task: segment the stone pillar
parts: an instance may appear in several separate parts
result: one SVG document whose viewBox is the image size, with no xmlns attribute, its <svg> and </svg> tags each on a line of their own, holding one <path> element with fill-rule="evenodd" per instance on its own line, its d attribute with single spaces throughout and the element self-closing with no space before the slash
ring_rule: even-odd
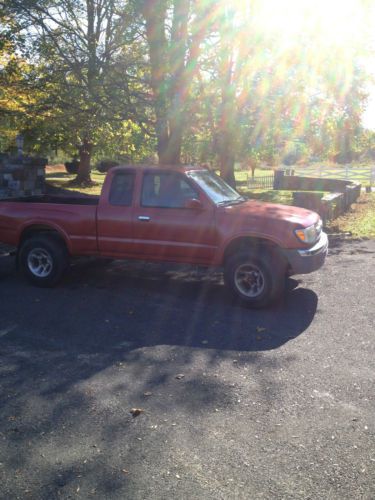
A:
<svg viewBox="0 0 375 500">
<path fill-rule="evenodd" d="M 41 158 L 33 158 L 27 157 L 11 158 L 3 154 L 0 157 L 0 199 L 24 197 L 42 195 L 45 191 L 45 167 L 47 163 L 47 159 Z"/>
</svg>

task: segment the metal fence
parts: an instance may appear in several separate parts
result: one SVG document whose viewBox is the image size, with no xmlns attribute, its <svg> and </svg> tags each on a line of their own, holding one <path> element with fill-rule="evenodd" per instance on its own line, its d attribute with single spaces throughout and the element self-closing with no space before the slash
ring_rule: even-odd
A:
<svg viewBox="0 0 375 500">
<path fill-rule="evenodd" d="M 363 185 L 375 185 L 375 166 L 369 166 L 364 167 L 360 166 L 349 166 L 349 165 L 341 167 L 329 167 L 322 165 L 320 166 L 297 166 L 293 169 L 295 175 L 310 177 L 329 178 L 334 179 L 347 180 L 359 182 Z"/>
<path fill-rule="evenodd" d="M 352 166 L 332 167 L 321 165 L 319 166 L 297 166 L 286 169 L 286 175 L 293 175 L 307 177 L 325 178 L 332 179 L 347 180 L 359 182 L 364 186 L 371 186 L 375 185 L 375 166 L 359 167 Z M 248 188 L 253 189 L 272 189 L 274 182 L 274 174 L 269 174 L 265 175 L 256 175 L 253 177 L 249 175 L 247 181 Z"/>
<path fill-rule="evenodd" d="M 271 189 L 273 188 L 274 180 L 274 174 L 270 175 L 260 176 L 258 176 L 251 177 L 250 175 L 248 178 L 248 188 L 256 189 L 260 189 L 262 188 L 267 189 Z"/>
</svg>

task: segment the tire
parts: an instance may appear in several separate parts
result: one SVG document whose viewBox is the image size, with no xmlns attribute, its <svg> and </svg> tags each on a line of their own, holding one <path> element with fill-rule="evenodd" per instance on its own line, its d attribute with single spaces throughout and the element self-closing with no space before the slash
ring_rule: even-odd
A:
<svg viewBox="0 0 375 500">
<path fill-rule="evenodd" d="M 39 235 L 26 240 L 23 244 L 19 252 L 19 266 L 22 272 L 31 283 L 40 287 L 52 287 L 60 281 L 68 264 L 68 255 L 64 243 L 56 237 Z"/>
<path fill-rule="evenodd" d="M 236 297 L 249 306 L 255 308 L 261 308 L 269 305 L 280 297 L 285 288 L 286 266 L 276 252 L 271 252 L 264 249 L 259 249 L 258 252 L 250 251 L 233 255 L 227 260 L 224 270 L 224 280 L 226 285 Z"/>
</svg>

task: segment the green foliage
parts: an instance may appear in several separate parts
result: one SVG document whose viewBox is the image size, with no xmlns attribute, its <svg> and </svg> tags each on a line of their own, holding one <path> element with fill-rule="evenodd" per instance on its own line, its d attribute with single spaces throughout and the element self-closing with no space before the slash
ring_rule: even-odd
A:
<svg viewBox="0 0 375 500">
<path fill-rule="evenodd" d="M 286 159 L 305 161 L 312 156 L 322 159 L 350 151 L 371 155 L 375 146 L 374 135 L 361 129 L 361 117 L 366 101 L 366 85 L 369 79 L 362 62 L 366 56 L 368 43 L 365 35 L 346 42 L 316 35 L 313 23 L 286 40 L 276 30 L 269 30 L 258 21 L 263 2 L 210 1 L 154 0 L 148 2 L 111 0 L 8 0 L 0 12 L 0 149 L 12 148 L 17 132 L 24 132 L 26 151 L 49 155 L 63 152 L 68 157 L 77 153 L 77 147 L 86 137 L 93 146 L 93 160 L 108 158 L 129 162 L 154 161 L 157 152 L 164 150 L 166 158 L 191 163 L 227 164 L 231 169 L 237 161 L 247 167 L 257 168 L 263 164 L 275 165 Z"/>
<path fill-rule="evenodd" d="M 145 136 L 144 132 L 138 124 L 130 120 L 117 123 L 109 123 L 98 126 L 95 136 L 95 149 L 97 150 L 96 159 L 109 158 L 129 163 L 140 163 L 144 161 L 156 162 L 155 149 L 155 141 Z"/>
</svg>

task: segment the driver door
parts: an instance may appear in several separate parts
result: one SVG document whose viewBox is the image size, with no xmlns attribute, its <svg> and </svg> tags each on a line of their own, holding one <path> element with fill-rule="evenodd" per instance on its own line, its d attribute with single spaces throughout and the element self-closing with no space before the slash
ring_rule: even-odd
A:
<svg viewBox="0 0 375 500">
<path fill-rule="evenodd" d="M 158 260 L 205 264 L 212 262 L 217 246 L 217 237 L 214 218 L 214 207 L 202 198 L 195 186 L 182 173 L 171 171 L 158 171 L 153 170 L 144 172 L 139 202 L 133 212 L 133 235 L 138 254 L 143 257 Z M 202 205 L 198 208 L 187 208 L 186 203 L 190 199 L 199 199 Z"/>
</svg>

